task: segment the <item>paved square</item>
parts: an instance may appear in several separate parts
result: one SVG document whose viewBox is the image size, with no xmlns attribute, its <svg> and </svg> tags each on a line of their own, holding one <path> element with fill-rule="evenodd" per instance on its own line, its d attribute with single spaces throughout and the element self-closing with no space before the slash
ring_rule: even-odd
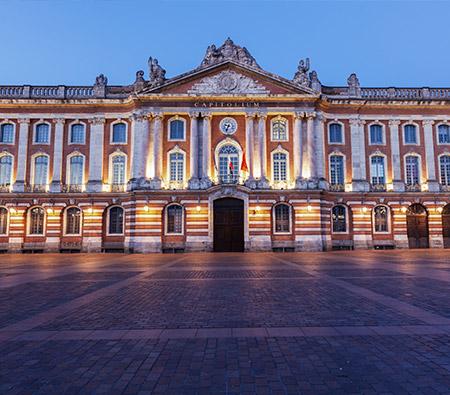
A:
<svg viewBox="0 0 450 395">
<path fill-rule="evenodd" d="M 0 261 L 0 394 L 83 394 L 88 393 L 103 394 L 278 394 L 317 393 L 350 394 L 400 393 L 450 394 L 450 254 L 446 251 L 424 251 L 370 251 L 272 254 L 268 253 L 225 254 L 125 255 L 118 254 L 62 255 L 4 255 Z"/>
</svg>

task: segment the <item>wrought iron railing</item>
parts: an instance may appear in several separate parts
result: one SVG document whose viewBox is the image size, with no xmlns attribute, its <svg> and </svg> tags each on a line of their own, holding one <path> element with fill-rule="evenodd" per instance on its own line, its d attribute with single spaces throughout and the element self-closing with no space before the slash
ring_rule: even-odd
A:
<svg viewBox="0 0 450 395">
<path fill-rule="evenodd" d="M 70 193 L 80 193 L 84 191 L 84 185 L 82 184 L 75 184 L 67 185 L 65 184 L 61 186 L 61 192 Z"/>
<path fill-rule="evenodd" d="M 228 175 L 219 176 L 219 183 L 222 184 L 237 184 L 239 181 L 239 176 L 237 175 L 230 174 Z"/>
<path fill-rule="evenodd" d="M 421 185 L 419 184 L 406 184 L 405 186 L 405 190 L 408 192 L 417 192 L 421 191 Z"/>
<path fill-rule="evenodd" d="M 24 187 L 25 192 L 43 193 L 48 191 L 48 185 L 46 184 L 28 184 L 30 185 L 25 185 L 25 189 Z"/>
<path fill-rule="evenodd" d="M 371 184 L 370 186 L 370 190 L 374 192 L 382 192 L 386 191 L 386 184 Z"/>
<path fill-rule="evenodd" d="M 345 191 L 345 185 L 343 184 L 330 184 L 329 186 L 329 190 L 332 191 L 337 192 L 341 192 Z"/>
<path fill-rule="evenodd" d="M 111 184 L 110 187 L 110 191 L 113 192 L 125 192 L 127 189 L 127 184 Z"/>
</svg>

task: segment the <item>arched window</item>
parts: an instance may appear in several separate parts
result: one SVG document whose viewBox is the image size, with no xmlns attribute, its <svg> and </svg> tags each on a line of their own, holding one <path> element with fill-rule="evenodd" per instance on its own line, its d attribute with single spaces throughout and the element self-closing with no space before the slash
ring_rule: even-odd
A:
<svg viewBox="0 0 450 395">
<path fill-rule="evenodd" d="M 14 142 L 14 125 L 10 123 L 5 123 L 7 124 L 2 124 L 0 128 L 0 142 L 3 143 L 10 144 Z"/>
<path fill-rule="evenodd" d="M 418 185 L 420 182 L 419 158 L 419 157 L 415 155 L 408 155 L 405 159 L 406 184 L 406 185 L 411 186 Z"/>
<path fill-rule="evenodd" d="M 170 167 L 170 181 L 173 182 L 183 182 L 184 178 L 184 156 L 182 153 L 178 152 L 172 152 L 174 153 L 170 153 L 169 157 Z"/>
<path fill-rule="evenodd" d="M 29 212 L 29 234 L 32 235 L 43 235 L 44 233 L 45 213 L 43 208 L 41 207 L 33 207 Z"/>
<path fill-rule="evenodd" d="M 332 229 L 333 233 L 346 233 L 347 231 L 347 209 L 345 206 L 341 205 L 337 205 L 332 208 Z"/>
<path fill-rule="evenodd" d="M 166 234 L 183 234 L 183 207 L 177 204 L 171 204 L 166 209 Z"/>
<path fill-rule="evenodd" d="M 287 155 L 284 153 L 278 152 L 276 152 L 272 154 L 272 158 L 273 164 L 272 162 L 273 170 L 273 180 L 274 182 L 285 181 L 287 180 Z"/>
<path fill-rule="evenodd" d="M 48 156 L 44 155 L 39 155 L 34 158 L 34 174 L 33 185 L 46 185 L 48 182 L 48 164 L 49 160 Z"/>
<path fill-rule="evenodd" d="M 440 172 L 441 184 L 445 186 L 450 186 L 450 155 L 444 155 L 440 157 Z"/>
<path fill-rule="evenodd" d="M 418 141 L 417 136 L 417 128 L 415 125 L 409 124 L 404 126 L 404 143 L 407 144 L 417 144 Z"/>
<path fill-rule="evenodd" d="M 220 148 L 218 155 L 219 163 L 219 179 L 221 183 L 235 183 L 238 181 L 239 173 L 239 151 L 235 146 L 231 145 L 225 145 Z"/>
<path fill-rule="evenodd" d="M 118 154 L 113 156 L 111 161 L 112 167 L 111 178 L 111 184 L 114 185 L 121 185 L 125 184 L 125 180 L 126 160 L 126 156 L 122 154 Z"/>
<path fill-rule="evenodd" d="M 65 234 L 68 235 L 79 235 L 81 232 L 81 210 L 77 207 L 68 207 L 65 212 L 66 216 L 65 225 Z"/>
<path fill-rule="evenodd" d="M 383 128 L 381 125 L 375 124 L 370 126 L 370 142 L 372 145 L 376 145 L 383 144 L 384 139 L 383 138 Z"/>
<path fill-rule="evenodd" d="M 330 158 L 330 184 L 333 185 L 343 185 L 345 181 L 343 180 L 345 179 L 344 172 L 344 156 L 340 155 L 331 155 Z"/>
<path fill-rule="evenodd" d="M 112 131 L 112 143 L 121 144 L 122 144 L 126 143 L 127 139 L 126 132 L 126 124 L 122 122 L 117 123 L 113 124 Z"/>
<path fill-rule="evenodd" d="M 384 156 L 379 155 L 375 155 L 371 157 L 371 181 L 372 185 L 384 185 L 385 183 L 385 160 Z"/>
<path fill-rule="evenodd" d="M 11 184 L 12 170 L 13 157 L 11 155 L 7 154 L 0 157 L 0 185 L 3 186 L 8 186 Z"/>
<path fill-rule="evenodd" d="M 49 142 L 49 125 L 44 123 L 43 123 L 36 125 L 35 134 L 35 138 L 34 142 L 40 144 L 48 144 Z"/>
<path fill-rule="evenodd" d="M 446 125 L 439 125 L 438 130 L 438 142 L 441 144 L 450 144 L 450 126 L 445 124 Z"/>
<path fill-rule="evenodd" d="M 74 155 L 70 157 L 69 162 L 69 185 L 81 185 L 83 184 L 84 166 L 84 157 L 81 155 Z"/>
<path fill-rule="evenodd" d="M 290 206 L 287 204 L 281 203 L 283 204 L 277 204 L 274 208 L 274 233 L 291 233 L 291 223 Z"/>
<path fill-rule="evenodd" d="M 8 220 L 8 210 L 4 207 L 0 207 L 0 234 L 4 235 L 7 234 Z"/>
<path fill-rule="evenodd" d="M 108 209 L 108 234 L 112 235 L 119 234 L 123 234 L 124 226 L 124 212 L 123 208 L 118 206 L 115 206 Z"/>
<path fill-rule="evenodd" d="M 174 119 L 170 121 L 169 126 L 169 140 L 184 140 L 185 138 L 185 124 L 184 120 L 178 119 Z"/>
<path fill-rule="evenodd" d="M 84 144 L 85 142 L 85 128 L 83 124 L 73 124 L 72 126 L 71 124 L 70 135 L 70 143 L 75 144 Z"/>
<path fill-rule="evenodd" d="M 343 140 L 342 125 L 338 123 L 331 123 L 329 126 L 329 143 L 335 143 L 339 144 L 343 142 Z"/>
<path fill-rule="evenodd" d="M 389 211 L 388 207 L 383 205 L 380 205 L 375 207 L 373 211 L 374 225 L 374 232 L 377 233 L 385 233 L 389 231 Z"/>
<path fill-rule="evenodd" d="M 281 118 L 277 118 L 271 121 L 271 128 L 272 132 L 271 135 L 271 140 L 274 141 L 287 141 L 288 138 L 287 133 L 287 122 L 285 119 Z"/>
</svg>

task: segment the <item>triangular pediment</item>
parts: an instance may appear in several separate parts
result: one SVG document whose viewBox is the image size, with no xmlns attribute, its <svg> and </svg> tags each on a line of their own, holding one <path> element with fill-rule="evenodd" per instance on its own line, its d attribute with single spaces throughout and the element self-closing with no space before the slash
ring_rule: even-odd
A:
<svg viewBox="0 0 450 395">
<path fill-rule="evenodd" d="M 153 87 L 148 87 L 139 92 L 140 95 L 153 94 L 208 95 L 206 96 L 253 95 L 287 95 L 291 94 L 312 95 L 318 94 L 313 90 L 304 86 L 300 86 L 291 81 L 279 76 L 264 71 L 258 68 L 235 63 L 232 61 L 225 61 L 219 64 L 215 64 L 209 67 L 203 67 L 195 69 L 189 72 L 167 80 L 161 85 Z"/>
</svg>

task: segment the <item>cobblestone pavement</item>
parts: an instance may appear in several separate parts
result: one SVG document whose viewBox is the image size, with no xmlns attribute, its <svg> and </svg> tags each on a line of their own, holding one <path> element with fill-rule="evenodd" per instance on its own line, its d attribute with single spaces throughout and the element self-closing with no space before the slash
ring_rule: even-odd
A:
<svg viewBox="0 0 450 395">
<path fill-rule="evenodd" d="M 147 255 L 92 254 L 1 255 L 0 263 L 0 394 L 322 394 L 450 394 L 450 252 L 445 250 L 411 251 L 365 251 L 318 253 L 279 253 Z"/>
</svg>

